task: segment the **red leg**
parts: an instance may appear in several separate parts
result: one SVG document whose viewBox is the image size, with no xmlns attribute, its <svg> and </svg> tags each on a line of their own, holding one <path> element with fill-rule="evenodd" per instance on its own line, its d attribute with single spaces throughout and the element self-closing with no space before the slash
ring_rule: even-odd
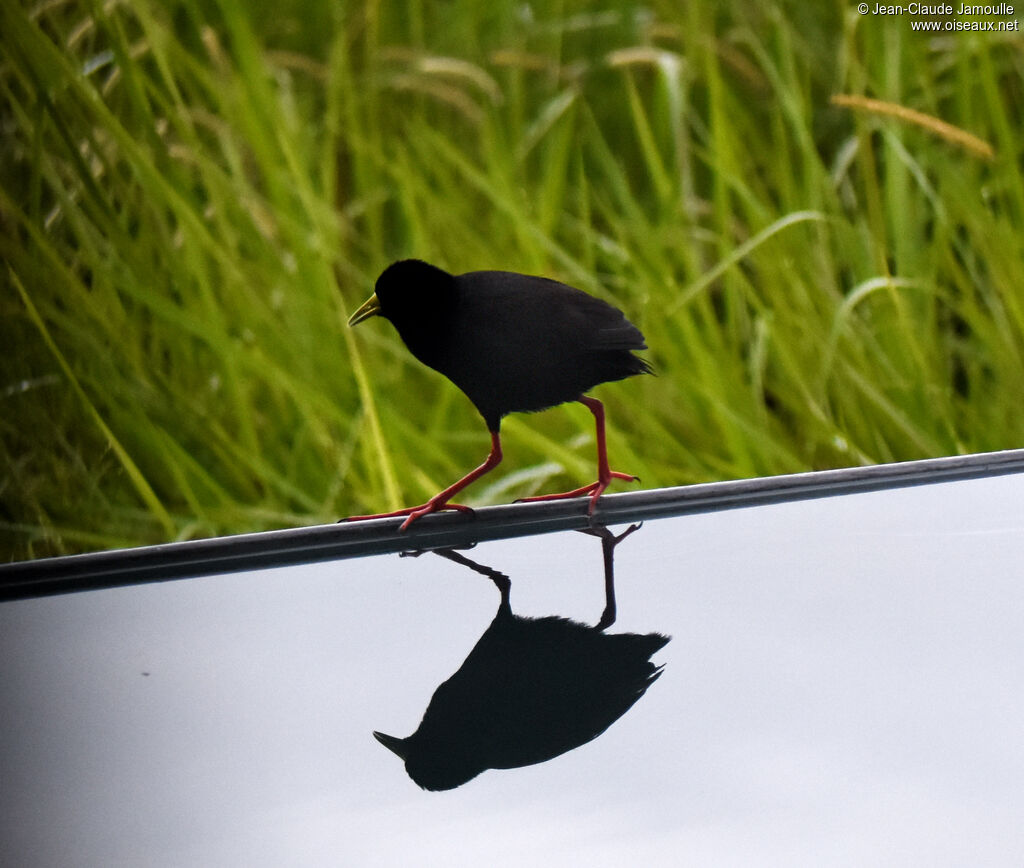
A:
<svg viewBox="0 0 1024 868">
<path fill-rule="evenodd" d="M 412 523 L 423 515 L 442 510 L 455 510 L 472 513 L 470 508 L 460 504 L 449 503 L 450 498 L 487 473 L 502 461 L 502 454 L 499 432 L 491 431 L 491 451 L 483 463 L 447 488 L 437 494 L 421 506 L 406 508 L 392 512 L 379 514 L 348 517 L 345 521 L 356 521 L 377 518 L 408 516 L 401 526 L 400 531 L 406 530 Z"/>
<path fill-rule="evenodd" d="M 638 477 L 616 471 L 610 470 L 607 458 L 603 404 L 598 400 L 582 394 L 577 400 L 582 403 L 591 411 L 595 418 L 598 467 L 598 478 L 595 483 L 567 492 L 523 498 L 522 502 L 532 502 L 570 498 L 589 495 L 590 499 L 588 514 L 592 514 L 596 506 L 599 497 L 607 487 L 612 479 L 635 481 Z"/>
</svg>

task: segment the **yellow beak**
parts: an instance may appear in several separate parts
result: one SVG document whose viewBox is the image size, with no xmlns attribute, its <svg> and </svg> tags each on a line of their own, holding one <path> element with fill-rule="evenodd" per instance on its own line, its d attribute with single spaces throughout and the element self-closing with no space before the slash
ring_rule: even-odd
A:
<svg viewBox="0 0 1024 868">
<path fill-rule="evenodd" d="M 369 318 L 380 314 L 380 304 L 376 294 L 373 294 L 354 312 L 348 320 L 348 326 L 351 327 Z"/>
</svg>

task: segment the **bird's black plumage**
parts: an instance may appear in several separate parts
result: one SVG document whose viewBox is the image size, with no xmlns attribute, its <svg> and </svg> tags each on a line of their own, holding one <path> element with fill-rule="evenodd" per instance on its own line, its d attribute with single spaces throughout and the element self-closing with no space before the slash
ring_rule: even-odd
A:
<svg viewBox="0 0 1024 868">
<path fill-rule="evenodd" d="M 597 424 L 598 482 L 580 489 L 539 499 L 590 494 L 590 511 L 611 478 L 635 478 L 609 469 L 605 450 L 603 405 L 584 393 L 599 384 L 651 372 L 648 362 L 632 353 L 647 348 L 643 335 L 617 308 L 580 290 L 546 278 L 503 271 L 479 271 L 456 275 L 419 260 L 410 259 L 393 263 L 378 278 L 373 296 L 349 318 L 352 326 L 374 315 L 389 319 L 414 357 L 446 376 L 466 394 L 480 412 L 493 438 L 487 461 L 422 506 L 387 514 L 408 516 L 403 529 L 421 515 L 441 509 L 465 509 L 449 502 L 451 497 L 498 464 L 502 457 L 499 432 L 502 416 L 512 412 L 534 412 L 577 399 L 593 412 Z"/>
<path fill-rule="evenodd" d="M 515 615 L 505 604 L 458 671 L 437 688 L 415 733 L 403 740 L 377 733 L 377 739 L 404 758 L 409 776 L 424 789 L 443 790 L 459 786 L 487 769 L 510 769 L 544 762 L 595 739 L 632 707 L 663 671 L 649 659 L 670 640 L 662 634 L 610 634 L 562 617 L 525 618 Z"/>
<path fill-rule="evenodd" d="M 455 276 L 419 260 L 403 260 L 388 267 L 375 284 L 381 315 L 392 322 L 407 347 L 420 361 L 445 375 L 471 399 L 491 431 L 498 431 L 501 417 L 511 412 L 539 411 L 575 399 L 596 385 L 651 371 L 649 364 L 630 351 L 647 349 L 643 335 L 617 308 L 582 291 L 550 279 L 502 271 L 477 271 Z"/>
<path fill-rule="evenodd" d="M 663 668 L 649 659 L 671 640 L 663 634 L 605 633 L 615 621 L 614 549 L 641 526 L 633 525 L 617 536 L 602 526 L 585 531 L 601 538 L 605 585 L 605 610 L 595 627 L 557 616 L 534 618 L 515 615 L 510 602 L 511 580 L 507 575 L 452 550 L 439 550 L 434 553 L 489 577 L 502 594 L 497 615 L 457 671 L 437 688 L 416 731 L 404 739 L 375 731 L 376 739 L 403 759 L 409 776 L 425 790 L 444 790 L 460 786 L 487 769 L 509 769 L 544 762 L 591 741 L 622 717 L 660 676 Z"/>
</svg>

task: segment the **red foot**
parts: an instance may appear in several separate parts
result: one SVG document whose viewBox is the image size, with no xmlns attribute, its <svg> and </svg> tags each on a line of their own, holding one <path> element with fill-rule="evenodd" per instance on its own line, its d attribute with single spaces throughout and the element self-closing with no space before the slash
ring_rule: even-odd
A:
<svg viewBox="0 0 1024 868">
<path fill-rule="evenodd" d="M 615 471 L 608 471 L 607 478 L 598 480 L 588 485 L 566 492 L 521 498 L 516 502 L 534 502 L 565 499 L 589 495 L 590 499 L 588 510 L 588 515 L 592 515 L 597 504 L 598 499 L 613 478 L 628 481 L 637 481 L 639 477 Z"/>
<path fill-rule="evenodd" d="M 451 498 L 474 481 L 500 463 L 502 456 L 499 432 L 491 431 L 492 449 L 485 462 L 452 485 L 437 494 L 421 506 L 406 508 L 392 512 L 380 514 L 350 517 L 345 521 L 354 521 L 377 518 L 408 516 L 398 530 L 405 531 L 415 521 L 424 515 L 444 510 L 457 510 L 464 513 L 472 514 L 473 510 L 466 506 L 449 502 Z"/>
<path fill-rule="evenodd" d="M 590 410 L 595 419 L 598 466 L 598 480 L 594 483 L 568 492 L 522 498 L 522 502 L 532 502 L 563 499 L 589 495 L 590 501 L 587 515 L 593 515 L 598 499 L 613 478 L 629 481 L 637 481 L 639 477 L 615 471 L 609 469 L 606 450 L 604 410 L 600 401 L 582 394 L 577 400 Z"/>
<path fill-rule="evenodd" d="M 421 506 L 410 507 L 387 513 L 347 517 L 344 521 L 348 522 L 391 517 L 408 516 L 399 528 L 399 531 L 405 531 L 415 521 L 424 515 L 445 510 L 454 510 L 473 515 L 473 510 L 469 507 L 461 504 L 440 502 L 433 499 Z"/>
</svg>

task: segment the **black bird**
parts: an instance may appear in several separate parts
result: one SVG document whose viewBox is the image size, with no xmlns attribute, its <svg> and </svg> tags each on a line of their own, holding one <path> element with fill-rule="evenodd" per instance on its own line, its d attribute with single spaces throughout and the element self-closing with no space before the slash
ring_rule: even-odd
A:
<svg viewBox="0 0 1024 868">
<path fill-rule="evenodd" d="M 663 634 L 603 633 L 615 620 L 611 549 L 636 529 L 635 525 L 617 537 L 602 527 L 606 580 L 606 607 L 600 623 L 593 627 L 558 616 L 531 618 L 514 615 L 510 603 L 511 582 L 508 576 L 447 549 L 436 553 L 490 577 L 502 595 L 497 615 L 455 674 L 437 688 L 416 731 L 404 739 L 374 731 L 375 738 L 404 761 L 407 773 L 422 789 L 445 790 L 460 786 L 487 769 L 509 769 L 545 762 L 593 740 L 624 715 L 660 676 L 663 669 L 649 659 L 671 640 Z"/>
<path fill-rule="evenodd" d="M 419 260 L 403 260 L 390 265 L 378 278 L 374 293 L 347 321 L 351 327 L 374 315 L 390 320 L 414 357 L 451 379 L 477 407 L 491 434 L 491 450 L 484 463 L 422 505 L 384 514 L 354 517 L 350 520 L 407 515 L 402 531 L 420 516 L 443 509 L 471 510 L 449 500 L 501 462 L 500 419 L 510 412 L 537 412 L 571 400 L 583 403 L 595 417 L 599 476 L 594 483 L 568 492 L 525 499 L 541 500 L 590 495 L 589 513 L 613 477 L 633 481 L 636 477 L 609 469 L 606 452 L 603 404 L 584 393 L 599 384 L 653 371 L 648 363 L 631 351 L 647 349 L 643 335 L 617 308 L 580 290 L 550 279 L 502 271 L 481 271 L 455 275 Z"/>
</svg>

